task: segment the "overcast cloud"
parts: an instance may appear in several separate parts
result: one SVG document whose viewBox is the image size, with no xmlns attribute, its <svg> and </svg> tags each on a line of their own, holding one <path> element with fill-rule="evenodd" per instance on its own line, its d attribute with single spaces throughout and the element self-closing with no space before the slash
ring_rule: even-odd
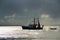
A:
<svg viewBox="0 0 60 40">
<path fill-rule="evenodd" d="M 60 20 L 59 22 L 60 18 L 60 0 L 0 0 L 0 21 L 1 19 L 0 24 L 3 25 L 1 24 L 6 25 L 13 25 L 11 24 L 17 25 L 18 24 L 25 25 L 30 22 L 33 17 L 37 17 L 35 18 L 39 17 L 42 24 L 47 25 L 60 25 Z M 6 17 L 7 17 L 7 18 L 6 19 Z M 27 23 L 27 21 L 28 21 L 28 22 Z"/>
</svg>

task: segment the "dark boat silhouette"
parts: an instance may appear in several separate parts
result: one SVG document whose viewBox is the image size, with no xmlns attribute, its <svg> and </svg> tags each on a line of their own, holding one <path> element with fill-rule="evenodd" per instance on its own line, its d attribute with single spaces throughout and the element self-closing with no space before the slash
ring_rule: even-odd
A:
<svg viewBox="0 0 60 40">
<path fill-rule="evenodd" d="M 57 30 L 57 28 L 50 28 L 50 30 Z"/>
<path fill-rule="evenodd" d="M 44 25 L 41 26 L 38 18 L 38 24 L 35 23 L 35 17 L 34 19 L 34 23 L 32 24 L 27 25 L 29 26 L 22 26 L 22 29 L 31 30 L 43 30 Z"/>
</svg>

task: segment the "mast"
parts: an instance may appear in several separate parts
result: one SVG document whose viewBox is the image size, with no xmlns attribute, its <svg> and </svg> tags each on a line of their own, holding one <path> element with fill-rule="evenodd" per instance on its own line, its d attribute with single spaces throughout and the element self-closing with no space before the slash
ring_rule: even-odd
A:
<svg viewBox="0 0 60 40">
<path fill-rule="evenodd" d="M 40 26 L 39 17 L 38 20 L 38 28 L 42 28 Z"/>
<path fill-rule="evenodd" d="M 34 18 L 34 24 L 33 28 L 36 28 L 35 17 Z"/>
<path fill-rule="evenodd" d="M 34 26 L 35 24 L 35 17 L 34 19 Z"/>
</svg>

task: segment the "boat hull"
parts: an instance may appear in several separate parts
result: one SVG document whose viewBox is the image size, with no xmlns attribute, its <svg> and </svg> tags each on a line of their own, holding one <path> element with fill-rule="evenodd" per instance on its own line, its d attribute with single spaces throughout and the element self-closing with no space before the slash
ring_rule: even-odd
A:
<svg viewBox="0 0 60 40">
<path fill-rule="evenodd" d="M 43 30 L 43 28 L 36 28 L 26 27 L 22 27 L 22 29 L 29 30 Z"/>
</svg>

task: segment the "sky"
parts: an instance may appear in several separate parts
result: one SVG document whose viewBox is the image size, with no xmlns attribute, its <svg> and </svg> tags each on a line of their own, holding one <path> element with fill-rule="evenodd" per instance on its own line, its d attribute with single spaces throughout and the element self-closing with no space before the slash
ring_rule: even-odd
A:
<svg viewBox="0 0 60 40">
<path fill-rule="evenodd" d="M 45 25 L 60 25 L 60 0 L 0 0 L 0 25 L 26 25 L 32 22 L 34 17 L 39 18 L 41 23 L 42 26 L 42 24 Z"/>
</svg>

